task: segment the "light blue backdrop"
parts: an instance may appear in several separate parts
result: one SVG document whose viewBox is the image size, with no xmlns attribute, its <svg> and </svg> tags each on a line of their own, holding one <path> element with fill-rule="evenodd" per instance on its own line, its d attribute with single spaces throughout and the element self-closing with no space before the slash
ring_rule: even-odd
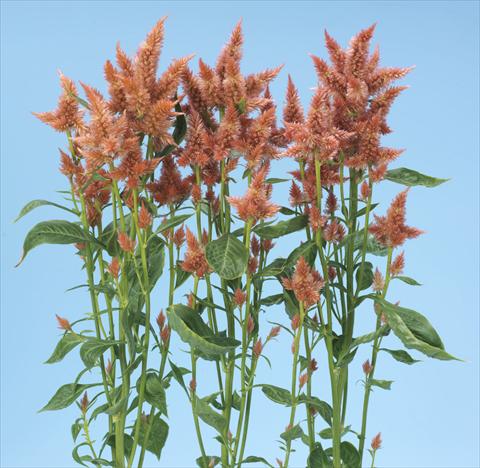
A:
<svg viewBox="0 0 480 468">
<path fill-rule="evenodd" d="M 407 273 L 425 285 L 420 289 L 396 284 L 391 297 L 428 315 L 445 341 L 447 349 L 467 362 L 461 363 L 426 360 L 409 368 L 383 356 L 378 376 L 396 381 L 391 392 L 376 391 L 372 399 L 368 438 L 382 430 L 384 446 L 377 459 L 381 467 L 478 467 L 479 414 L 478 185 L 478 44 L 479 10 L 477 2 L 160 2 L 36 2 L 4 1 L 2 5 L 1 144 L 1 236 L 2 258 L 1 347 L 1 467 L 72 467 L 70 424 L 77 414 L 74 407 L 62 412 L 36 414 L 59 385 L 71 381 L 81 367 L 73 356 L 56 366 L 43 366 L 59 335 L 53 314 L 77 318 L 89 308 L 84 292 L 64 293 L 67 288 L 82 282 L 82 274 L 71 247 L 42 247 L 33 252 L 20 268 L 14 269 L 25 233 L 36 222 L 59 214 L 44 207 L 15 225 L 11 223 L 22 205 L 33 198 L 55 198 L 54 190 L 64 189 L 64 178 L 57 172 L 58 158 L 57 147 L 64 145 L 64 139 L 36 120 L 29 112 L 53 109 L 58 95 L 57 70 L 103 89 L 102 68 L 105 59 L 113 57 L 117 39 L 132 54 L 159 16 L 168 15 L 162 67 L 171 59 L 194 52 L 211 64 L 237 21 L 242 16 L 246 35 L 244 71 L 250 72 L 284 63 L 285 67 L 272 89 L 275 98 L 282 103 L 288 72 L 292 74 L 306 104 L 316 80 L 308 52 L 325 56 L 323 28 L 344 44 L 356 31 L 378 21 L 375 43 L 381 44 L 382 63 L 391 66 L 418 65 L 405 82 L 412 86 L 396 103 L 389 120 L 395 132 L 387 143 L 408 149 L 398 164 L 452 180 L 436 189 L 415 188 L 409 193 L 408 220 L 428 233 L 407 245 Z M 169 391 L 171 434 L 163 453 L 162 466 L 189 467 L 198 455 L 189 409 L 181 392 L 175 384 Z M 280 453 L 276 441 L 287 421 L 287 414 L 258 395 L 254 401 L 249 454 L 261 454 L 273 461 Z M 289 343 L 285 337 L 270 347 L 274 368 L 262 367 L 263 380 L 288 386 L 284 362 L 290 363 Z M 400 187 L 385 183 L 381 193 L 382 211 Z M 352 422 L 358 428 L 361 386 L 354 387 Z M 292 464 L 301 467 L 306 455 L 300 446 Z M 269 319 L 285 320 L 281 309 L 274 309 Z M 289 164 L 281 162 L 274 175 L 280 177 Z M 369 352 L 366 347 L 357 358 L 358 368 Z M 327 395 L 326 383 L 317 376 L 318 388 Z M 371 312 L 365 320 L 365 329 L 373 326 Z M 279 255 L 289 248 L 280 244 Z"/>
</svg>

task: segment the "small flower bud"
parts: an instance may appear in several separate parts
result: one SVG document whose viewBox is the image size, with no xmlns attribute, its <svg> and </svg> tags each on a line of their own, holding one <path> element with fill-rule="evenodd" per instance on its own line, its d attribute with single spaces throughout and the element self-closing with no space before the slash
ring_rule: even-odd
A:
<svg viewBox="0 0 480 468">
<path fill-rule="evenodd" d="M 375 451 L 381 448 L 382 441 L 381 437 L 381 433 L 379 433 L 375 436 L 374 436 L 371 442 L 371 449 Z"/>
<path fill-rule="evenodd" d="M 80 402 L 81 410 L 84 415 L 86 414 L 88 408 L 89 402 L 88 395 L 86 391 L 85 392 Z"/>
<path fill-rule="evenodd" d="M 367 359 L 362 365 L 363 372 L 368 376 L 372 371 L 373 370 L 373 366 L 371 365 L 369 360 Z"/>
<path fill-rule="evenodd" d="M 330 191 L 327 197 L 326 202 L 326 213 L 330 215 L 333 215 L 338 207 L 337 203 L 337 199 L 333 191 Z"/>
<path fill-rule="evenodd" d="M 309 369 L 311 373 L 315 372 L 318 368 L 317 361 L 313 358 L 312 358 L 309 364 Z"/>
<path fill-rule="evenodd" d="M 202 193 L 201 194 L 201 189 L 198 184 L 194 184 L 192 188 L 191 195 L 193 203 L 196 205 L 201 201 Z"/>
<path fill-rule="evenodd" d="M 283 468 L 283 461 L 278 458 L 276 458 L 276 462 L 277 462 L 279 468 Z"/>
<path fill-rule="evenodd" d="M 169 341 L 171 333 L 171 330 L 169 326 L 165 326 L 161 331 L 160 336 L 162 341 L 164 345 L 167 345 Z"/>
<path fill-rule="evenodd" d="M 247 332 L 249 336 L 251 335 L 253 331 L 255 326 L 254 321 L 251 315 L 249 315 L 247 323 Z"/>
<path fill-rule="evenodd" d="M 127 234 L 123 232 L 119 232 L 118 235 L 118 243 L 121 249 L 125 252 L 133 253 L 136 245 L 135 240 L 131 239 Z"/>
<path fill-rule="evenodd" d="M 306 373 L 300 375 L 299 378 L 299 385 L 300 389 L 308 382 L 309 378 L 309 376 L 307 372 L 304 372 Z"/>
<path fill-rule="evenodd" d="M 117 257 L 114 257 L 109 265 L 108 264 L 108 269 L 113 278 L 118 279 L 119 274 L 120 270 L 120 265 L 119 261 Z"/>
<path fill-rule="evenodd" d="M 360 191 L 361 197 L 363 200 L 367 200 L 369 198 L 371 191 L 369 185 L 366 181 L 364 181 L 361 186 Z"/>
<path fill-rule="evenodd" d="M 270 239 L 266 239 L 262 241 L 262 245 L 265 252 L 267 253 L 274 247 L 275 243 Z"/>
<path fill-rule="evenodd" d="M 381 292 L 384 288 L 384 279 L 382 273 L 380 272 L 378 268 L 375 269 L 372 286 L 373 291 L 377 292 Z"/>
<path fill-rule="evenodd" d="M 175 233 L 173 237 L 173 241 L 176 247 L 179 249 L 181 248 L 185 241 L 185 231 L 182 225 Z"/>
<path fill-rule="evenodd" d="M 262 342 L 261 339 L 258 339 L 255 343 L 253 347 L 253 352 L 256 358 L 259 358 L 262 352 L 263 348 Z"/>
<path fill-rule="evenodd" d="M 255 274 L 256 270 L 257 272 L 258 264 L 258 259 L 255 257 L 251 256 L 248 262 L 248 273 L 251 275 Z"/>
<path fill-rule="evenodd" d="M 189 385 L 189 387 L 192 393 L 195 393 L 196 391 L 197 384 L 195 379 L 191 379 Z"/>
<path fill-rule="evenodd" d="M 270 332 L 267 339 L 275 338 L 276 337 L 280 334 L 281 328 L 280 326 L 275 326 L 274 328 L 273 326 Z"/>
<path fill-rule="evenodd" d="M 260 251 L 260 243 L 257 237 L 255 236 L 253 236 L 251 240 L 251 251 L 252 255 L 256 257 L 259 255 Z"/>
<path fill-rule="evenodd" d="M 158 325 L 160 330 L 163 330 L 166 319 L 165 314 L 164 316 L 163 310 L 160 310 L 159 314 L 157 316 L 156 321 Z"/>
<path fill-rule="evenodd" d="M 292 354 L 295 354 L 296 350 L 295 340 L 292 341 L 291 350 Z"/>
<path fill-rule="evenodd" d="M 72 331 L 71 325 L 69 321 L 67 319 L 63 318 L 58 315 L 56 315 L 56 317 L 58 324 L 58 328 L 68 331 Z"/>
<path fill-rule="evenodd" d="M 108 361 L 105 367 L 105 372 L 109 375 L 110 375 L 113 369 L 113 364 L 111 360 L 109 358 Z"/>
<path fill-rule="evenodd" d="M 233 298 L 234 301 L 237 306 L 241 309 L 246 300 L 246 293 L 239 288 L 237 288 L 234 293 Z"/>
<path fill-rule="evenodd" d="M 75 243 L 75 247 L 80 251 L 81 251 L 85 249 L 86 245 L 85 243 Z"/>
<path fill-rule="evenodd" d="M 138 224 L 139 228 L 144 229 L 146 229 L 151 226 L 152 222 L 152 216 L 151 214 L 146 207 L 144 203 L 142 203 L 142 205 L 139 211 L 138 216 Z"/>
<path fill-rule="evenodd" d="M 337 274 L 337 271 L 335 267 L 331 266 L 329 266 L 328 273 L 329 280 L 332 281 L 336 278 Z"/>
<path fill-rule="evenodd" d="M 291 321 L 291 327 L 294 331 L 298 329 L 300 322 L 300 317 L 298 313 L 294 315 Z"/>
</svg>

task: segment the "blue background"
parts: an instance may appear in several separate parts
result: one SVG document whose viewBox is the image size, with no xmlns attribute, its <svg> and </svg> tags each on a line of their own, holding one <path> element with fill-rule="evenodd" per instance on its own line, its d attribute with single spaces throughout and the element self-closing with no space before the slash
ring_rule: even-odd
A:
<svg viewBox="0 0 480 468">
<path fill-rule="evenodd" d="M 212 63 L 236 22 L 242 16 L 246 38 L 243 71 L 251 72 L 285 63 L 285 67 L 271 89 L 278 103 L 282 103 L 288 74 L 292 74 L 306 105 L 316 80 L 308 51 L 324 57 L 323 32 L 324 27 L 344 45 L 356 31 L 378 21 L 374 43 L 380 43 L 383 66 L 418 66 L 404 81 L 412 87 L 399 98 L 389 118 L 395 133 L 385 141 L 408 150 L 396 164 L 452 180 L 436 189 L 414 188 L 409 192 L 408 223 L 424 229 L 427 234 L 407 244 L 405 273 L 424 284 L 420 289 L 394 282 L 389 297 L 426 314 L 442 336 L 448 350 L 466 361 L 462 363 L 426 360 L 408 367 L 382 355 L 377 376 L 395 381 L 391 392 L 377 390 L 372 397 L 368 439 L 381 430 L 385 443 L 376 460 L 381 467 L 479 467 L 478 447 L 479 429 L 479 336 L 478 265 L 479 189 L 478 94 L 479 2 L 128 2 L 2 2 L 1 79 L 1 200 L 2 297 L 1 307 L 1 467 L 73 467 L 70 455 L 72 445 L 69 426 L 78 413 L 74 405 L 66 411 L 36 414 L 59 386 L 73 380 L 81 365 L 73 354 L 56 366 L 43 366 L 59 336 L 54 317 L 55 312 L 74 320 L 89 310 L 85 291 L 63 293 L 67 288 L 83 282 L 80 264 L 71 247 L 44 246 L 32 252 L 20 268 L 13 268 L 19 257 L 24 235 L 35 222 L 59 216 L 55 211 L 42 207 L 17 224 L 11 223 L 22 206 L 33 198 L 61 199 L 54 191 L 66 188 L 63 176 L 57 172 L 58 148 L 65 140 L 35 119 L 29 112 L 53 109 L 59 92 L 56 70 L 103 89 L 103 61 L 114 56 L 116 40 L 131 54 L 158 18 L 167 14 L 166 39 L 160 65 L 162 70 L 171 58 L 194 53 Z M 175 383 L 168 392 L 171 432 L 162 456 L 162 467 L 189 467 L 198 454 L 189 407 L 182 391 Z M 287 423 L 287 411 L 268 402 L 259 391 L 254 400 L 248 454 L 262 455 L 272 461 L 280 454 L 276 440 Z M 272 357 L 273 370 L 262 364 L 259 380 L 288 387 L 291 356 L 285 335 L 266 352 Z M 354 381 L 361 377 L 360 365 L 371 352 L 365 346 L 356 357 L 349 422 L 358 429 L 362 387 Z M 400 186 L 385 182 L 379 194 L 382 213 Z M 315 387 L 321 397 L 327 399 L 328 387 L 320 371 L 315 374 Z M 358 333 L 372 329 L 375 317 L 367 308 Z M 291 466 L 302 466 L 306 451 L 297 443 Z M 201 366 L 198 385 L 209 388 L 210 371 Z M 286 321 L 281 308 L 269 310 L 266 319 Z M 282 160 L 271 175 L 279 177 L 293 166 Z M 212 454 L 219 448 L 206 430 L 207 445 Z M 277 246 L 279 256 L 290 248 L 286 241 Z M 277 188 L 277 196 L 285 202 L 285 192 Z M 389 338 L 390 348 L 396 348 L 395 338 Z M 178 362 L 188 362 L 181 353 Z M 156 307 L 164 303 L 159 295 Z M 158 466 L 153 459 L 147 466 Z"/>
</svg>

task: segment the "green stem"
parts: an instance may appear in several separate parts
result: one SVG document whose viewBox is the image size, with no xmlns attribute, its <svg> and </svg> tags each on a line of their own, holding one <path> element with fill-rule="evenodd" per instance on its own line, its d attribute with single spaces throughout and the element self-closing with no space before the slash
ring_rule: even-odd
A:
<svg viewBox="0 0 480 468">
<path fill-rule="evenodd" d="M 298 403 L 297 392 L 296 388 L 297 382 L 297 372 L 300 343 L 303 327 L 304 317 L 305 313 L 303 301 L 299 301 L 299 309 L 300 319 L 298 328 L 294 340 L 294 351 L 291 381 L 291 410 L 288 428 L 291 429 L 294 425 L 296 410 Z M 290 458 L 292 442 L 290 438 L 287 443 L 285 459 L 283 464 L 284 468 L 288 468 L 289 458 Z"/>
<path fill-rule="evenodd" d="M 370 383 L 374 376 L 376 365 L 378 352 L 380 347 L 381 337 L 378 333 L 373 343 L 371 362 L 372 370 L 368 377 L 365 385 L 365 389 L 363 405 L 361 431 L 359 438 L 359 449 L 360 459 L 362 462 L 365 442 L 367 421 L 368 410 L 370 395 Z M 392 253 L 393 249 L 389 246 L 388 250 L 385 282 L 381 297 L 385 298 L 387 293 L 390 281 L 390 269 L 392 258 Z M 381 314 L 379 310 L 377 313 L 376 325 L 375 329 L 377 333 L 381 325 Z"/>
</svg>

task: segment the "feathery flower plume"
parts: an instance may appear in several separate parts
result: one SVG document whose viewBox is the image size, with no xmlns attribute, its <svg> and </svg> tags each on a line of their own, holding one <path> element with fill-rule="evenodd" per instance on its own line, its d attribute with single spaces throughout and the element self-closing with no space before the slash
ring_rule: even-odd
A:
<svg viewBox="0 0 480 468">
<path fill-rule="evenodd" d="M 186 231 L 186 237 L 187 249 L 184 260 L 181 264 L 181 268 L 185 271 L 194 274 L 200 278 L 204 278 L 205 274 L 211 271 L 210 267 L 207 262 L 205 255 L 204 248 L 187 226 Z"/>
<path fill-rule="evenodd" d="M 170 326 L 166 326 L 161 330 L 160 335 L 161 339 L 164 345 L 168 345 L 167 344 L 169 341 L 171 333 L 171 329 Z"/>
<path fill-rule="evenodd" d="M 304 120 L 304 114 L 297 88 L 296 88 L 290 75 L 288 75 L 288 81 L 286 95 L 286 102 L 283 111 L 283 121 L 285 126 L 292 123 L 302 123 Z"/>
<path fill-rule="evenodd" d="M 54 111 L 39 113 L 32 113 L 43 122 L 50 126 L 57 131 L 62 132 L 73 129 L 79 129 L 83 127 L 83 113 L 79 108 L 78 102 L 75 97 L 78 93 L 73 81 L 66 77 L 60 71 L 60 82 L 62 89 L 62 93 L 59 99 L 57 107 Z"/>
<path fill-rule="evenodd" d="M 247 270 L 250 275 L 254 275 L 256 272 L 258 268 L 258 258 L 251 255 L 248 261 Z"/>
<path fill-rule="evenodd" d="M 396 196 L 388 210 L 386 216 L 380 216 L 374 215 L 376 222 L 369 227 L 369 231 L 373 234 L 378 242 L 385 246 L 394 248 L 400 246 L 408 239 L 412 239 L 418 237 L 424 231 L 405 225 L 406 203 L 407 194 L 409 189 L 406 189 Z"/>
<path fill-rule="evenodd" d="M 265 183 L 265 178 L 268 171 L 268 164 L 256 173 L 246 193 L 243 197 L 238 197 L 232 196 L 228 197 L 228 201 L 237 211 L 238 216 L 244 221 L 252 220 L 254 224 L 259 221 L 272 217 L 279 211 L 280 207 L 274 204 L 270 201 L 271 191 L 270 185 Z"/>
<path fill-rule="evenodd" d="M 320 292 L 324 285 L 323 279 L 317 271 L 309 266 L 303 256 L 298 259 L 295 268 L 295 272 L 291 278 L 282 278 L 282 282 L 285 289 L 293 291 L 298 301 L 303 302 L 307 308 L 317 302 L 320 297 Z"/>
</svg>

